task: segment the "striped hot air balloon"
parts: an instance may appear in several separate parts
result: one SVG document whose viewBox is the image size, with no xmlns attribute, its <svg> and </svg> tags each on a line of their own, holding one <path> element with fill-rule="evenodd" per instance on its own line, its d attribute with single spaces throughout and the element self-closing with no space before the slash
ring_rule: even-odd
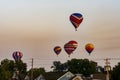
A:
<svg viewBox="0 0 120 80">
<path fill-rule="evenodd" d="M 14 59 L 16 61 L 22 60 L 21 59 L 23 55 L 20 51 L 15 51 L 15 53 L 14 51 L 12 55 Z"/>
<path fill-rule="evenodd" d="M 78 13 L 74 13 L 70 15 L 70 20 L 73 25 L 74 26 L 76 31 L 77 31 L 77 29 L 83 20 L 83 18 L 82 14 Z"/>
<path fill-rule="evenodd" d="M 71 44 L 75 51 L 76 47 L 77 49 L 78 43 L 76 41 L 72 40 L 67 43 Z"/>
<path fill-rule="evenodd" d="M 76 47 L 77 49 L 78 43 L 76 41 L 72 40 L 70 41 L 64 45 L 64 49 L 69 56 L 70 58 L 70 56 L 73 52 L 74 50 L 75 52 Z"/>
<path fill-rule="evenodd" d="M 61 50 L 62 50 L 60 46 L 56 46 L 54 47 L 54 51 L 58 57 L 59 53 L 60 55 Z"/>
</svg>

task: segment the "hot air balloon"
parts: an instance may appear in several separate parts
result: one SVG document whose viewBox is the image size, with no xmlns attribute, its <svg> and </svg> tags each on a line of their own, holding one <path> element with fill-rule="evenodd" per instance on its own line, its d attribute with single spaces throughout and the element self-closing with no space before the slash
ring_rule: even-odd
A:
<svg viewBox="0 0 120 80">
<path fill-rule="evenodd" d="M 85 48 L 86 50 L 89 54 L 89 56 L 94 49 L 94 45 L 90 43 L 89 43 L 85 45 Z"/>
<path fill-rule="evenodd" d="M 70 15 L 70 20 L 73 25 L 74 26 L 76 31 L 77 31 L 77 29 L 83 20 L 83 18 L 82 14 L 78 13 L 74 13 Z"/>
<path fill-rule="evenodd" d="M 23 55 L 20 51 L 16 51 L 12 53 L 14 54 L 12 55 L 15 61 L 17 61 L 21 60 L 21 59 Z"/>
<path fill-rule="evenodd" d="M 72 40 L 67 43 L 71 44 L 74 48 L 74 50 L 77 48 L 78 44 L 76 41 Z"/>
<path fill-rule="evenodd" d="M 62 50 L 60 46 L 56 46 L 55 48 L 54 46 L 54 51 L 58 57 L 59 53 L 60 55 L 61 50 Z"/>
<path fill-rule="evenodd" d="M 64 45 L 64 49 L 70 58 L 71 53 L 75 50 L 74 49 L 71 45 L 72 44 L 67 43 Z"/>
<path fill-rule="evenodd" d="M 70 41 L 64 45 L 64 49 L 69 56 L 70 58 L 70 56 L 73 52 L 74 50 L 75 52 L 76 47 L 77 49 L 78 43 L 75 41 L 72 40 Z"/>
</svg>

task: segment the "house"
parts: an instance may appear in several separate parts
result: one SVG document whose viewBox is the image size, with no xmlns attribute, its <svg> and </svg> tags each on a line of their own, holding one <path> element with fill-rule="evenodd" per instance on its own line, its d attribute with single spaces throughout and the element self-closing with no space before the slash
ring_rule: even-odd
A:
<svg viewBox="0 0 120 80">
<path fill-rule="evenodd" d="M 69 72 L 48 72 L 42 75 L 38 76 L 35 80 L 106 80 L 106 74 L 94 74 L 90 77 L 84 77 L 83 75 L 79 74 L 74 74 L 68 71 Z"/>
<path fill-rule="evenodd" d="M 72 72 L 68 72 L 66 73 L 56 80 L 68 80 L 72 78 L 73 76 L 74 78 L 74 74 L 70 73 Z"/>
<path fill-rule="evenodd" d="M 30 80 L 30 79 L 28 75 L 27 74 L 24 80 Z"/>
<path fill-rule="evenodd" d="M 56 80 L 66 73 L 67 72 L 48 72 L 44 74 L 43 75 L 45 79 L 46 80 Z"/>
<path fill-rule="evenodd" d="M 83 80 L 80 74 L 78 75 L 79 74 L 74 74 L 70 72 L 49 72 L 43 75 L 44 76 L 44 80 Z M 38 80 L 39 80 L 39 79 L 35 79 Z M 42 79 L 40 79 L 40 80 L 41 80 Z"/>
<path fill-rule="evenodd" d="M 39 76 L 34 80 L 45 80 L 45 79 L 43 75 L 41 75 Z"/>
<path fill-rule="evenodd" d="M 68 80 L 83 80 L 81 76 L 76 75 L 70 79 Z"/>
</svg>

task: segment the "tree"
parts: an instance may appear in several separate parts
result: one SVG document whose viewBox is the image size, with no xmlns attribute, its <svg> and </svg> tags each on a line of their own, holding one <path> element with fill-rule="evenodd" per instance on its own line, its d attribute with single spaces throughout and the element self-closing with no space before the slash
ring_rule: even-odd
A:
<svg viewBox="0 0 120 80">
<path fill-rule="evenodd" d="M 40 74 L 45 74 L 45 69 L 43 68 L 32 68 L 34 69 L 30 69 L 28 72 L 28 74 L 31 78 L 32 74 L 32 70 L 33 72 L 33 80 L 37 78 Z"/>
<path fill-rule="evenodd" d="M 68 70 L 72 72 L 73 73 L 79 73 L 84 75 L 85 76 L 91 76 L 89 75 L 96 72 L 96 68 L 97 64 L 96 62 L 90 61 L 87 59 L 72 59 L 72 60 L 67 62 L 68 66 Z"/>
<path fill-rule="evenodd" d="M 24 64 L 22 60 L 18 61 L 16 61 L 15 64 L 15 68 L 21 73 L 26 73 L 27 68 L 27 64 L 25 62 Z"/>
<path fill-rule="evenodd" d="M 98 73 L 105 73 L 105 69 L 101 66 L 97 66 L 96 68 Z"/>
<path fill-rule="evenodd" d="M 118 63 L 113 69 L 111 73 L 111 76 L 112 80 L 120 80 L 120 63 Z"/>
<path fill-rule="evenodd" d="M 6 59 L 5 59 L 1 61 L 0 70 L 0 80 L 8 80 L 12 77 L 14 70 L 14 61 Z"/>
<path fill-rule="evenodd" d="M 53 71 L 56 72 L 62 72 L 66 70 L 67 69 L 67 65 L 65 63 L 63 64 L 59 61 L 54 61 L 53 64 L 54 65 L 50 68 L 53 68 Z"/>
<path fill-rule="evenodd" d="M 27 72 L 27 64 L 25 62 L 24 64 L 22 60 L 18 60 L 20 61 L 16 61 L 14 65 L 15 72 L 16 70 L 18 72 L 18 76 L 20 80 L 24 80 L 23 79 L 25 76 Z"/>
<path fill-rule="evenodd" d="M 62 63 L 59 62 L 61 61 L 57 62 L 58 61 L 53 62 L 54 66 L 51 67 L 54 68 L 53 71 L 70 71 L 75 74 L 78 73 L 83 74 L 85 76 L 89 76 L 94 73 L 97 72 L 96 67 L 97 67 L 97 63 L 93 61 L 89 61 L 88 59 L 71 59 L 73 60 L 68 60 L 68 61 L 62 64 Z"/>
<path fill-rule="evenodd" d="M 12 60 L 5 59 L 1 61 L 0 70 L 0 80 L 10 80 L 8 79 L 12 78 L 14 72 L 18 71 L 19 73 L 18 77 L 19 77 L 20 80 L 23 80 L 24 76 L 26 73 L 27 67 L 26 63 L 24 63 L 21 61 L 15 62 Z"/>
</svg>

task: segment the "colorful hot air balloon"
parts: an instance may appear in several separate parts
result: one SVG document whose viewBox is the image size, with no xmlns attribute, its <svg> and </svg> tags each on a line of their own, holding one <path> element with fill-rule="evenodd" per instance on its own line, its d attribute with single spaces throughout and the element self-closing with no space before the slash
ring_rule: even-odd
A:
<svg viewBox="0 0 120 80">
<path fill-rule="evenodd" d="M 70 58 L 70 56 L 76 48 L 77 48 L 78 44 L 77 42 L 72 40 L 73 41 L 70 41 L 64 45 L 64 49 L 69 56 Z"/>
<path fill-rule="evenodd" d="M 70 15 L 70 20 L 73 25 L 74 26 L 76 31 L 77 31 L 77 29 L 83 20 L 83 18 L 82 14 L 78 13 L 74 13 Z"/>
<path fill-rule="evenodd" d="M 54 46 L 54 51 L 58 57 L 59 53 L 60 55 L 61 50 L 62 50 L 60 46 L 56 46 L 55 48 Z"/>
<path fill-rule="evenodd" d="M 77 48 L 78 44 L 76 41 L 72 40 L 67 43 L 71 44 L 74 48 L 74 50 Z"/>
<path fill-rule="evenodd" d="M 69 58 L 71 54 L 74 50 L 74 48 L 70 45 L 72 44 L 67 43 L 64 45 L 64 49 L 69 56 Z"/>
<path fill-rule="evenodd" d="M 12 55 L 15 61 L 17 61 L 21 60 L 21 59 L 23 55 L 20 51 L 16 51 L 12 53 L 14 54 Z"/>
<path fill-rule="evenodd" d="M 85 48 L 86 50 L 89 54 L 89 56 L 94 49 L 94 45 L 90 43 L 89 43 L 85 45 Z"/>
</svg>

